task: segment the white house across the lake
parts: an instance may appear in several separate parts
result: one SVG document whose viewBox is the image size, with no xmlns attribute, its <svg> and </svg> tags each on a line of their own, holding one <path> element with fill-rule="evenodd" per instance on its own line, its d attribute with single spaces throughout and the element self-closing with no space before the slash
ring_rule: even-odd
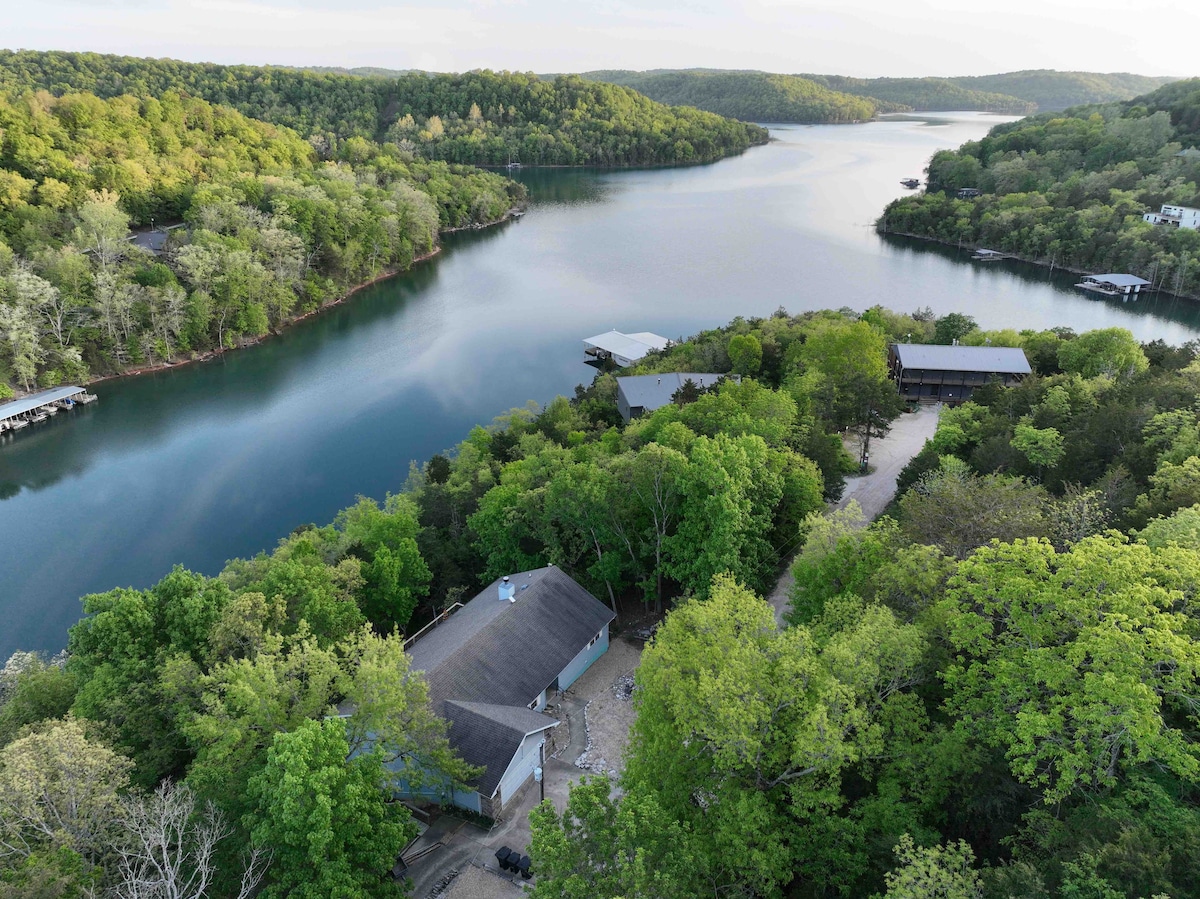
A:
<svg viewBox="0 0 1200 899">
<path fill-rule="evenodd" d="M 1159 213 L 1152 212 L 1144 214 L 1144 220 L 1156 225 L 1162 225 L 1194 230 L 1200 229 L 1200 209 L 1174 205 L 1163 205 Z"/>
</svg>

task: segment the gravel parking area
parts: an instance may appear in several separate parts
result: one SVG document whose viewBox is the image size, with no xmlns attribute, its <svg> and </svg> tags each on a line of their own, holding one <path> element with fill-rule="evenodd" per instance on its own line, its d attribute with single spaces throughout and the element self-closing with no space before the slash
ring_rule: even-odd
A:
<svg viewBox="0 0 1200 899">
<path fill-rule="evenodd" d="M 611 641 L 608 652 L 594 663 L 569 692 L 587 703 L 585 714 L 587 737 L 586 749 L 578 758 L 570 760 L 578 767 L 597 774 L 605 773 L 615 778 L 621 773 L 630 729 L 636 716 L 631 699 L 634 672 L 640 662 L 643 646 L 642 641 L 621 636 Z"/>
<path fill-rule="evenodd" d="M 450 884 L 448 889 L 439 894 L 439 899 L 507 899 L 524 896 L 526 892 L 507 878 L 496 875 L 473 865 L 467 865 Z"/>
</svg>

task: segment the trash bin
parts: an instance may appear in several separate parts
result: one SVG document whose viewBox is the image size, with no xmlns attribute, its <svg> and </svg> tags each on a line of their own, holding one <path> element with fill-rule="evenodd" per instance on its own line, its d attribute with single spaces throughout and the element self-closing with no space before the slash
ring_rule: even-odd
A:
<svg viewBox="0 0 1200 899">
<path fill-rule="evenodd" d="M 501 870 L 508 870 L 510 866 L 510 858 L 517 855 L 513 850 L 506 846 L 504 846 L 494 852 Z"/>
<path fill-rule="evenodd" d="M 520 873 L 523 879 L 528 880 L 532 877 L 531 869 L 531 860 L 529 856 L 522 855 L 516 865 L 516 868 Z"/>
</svg>

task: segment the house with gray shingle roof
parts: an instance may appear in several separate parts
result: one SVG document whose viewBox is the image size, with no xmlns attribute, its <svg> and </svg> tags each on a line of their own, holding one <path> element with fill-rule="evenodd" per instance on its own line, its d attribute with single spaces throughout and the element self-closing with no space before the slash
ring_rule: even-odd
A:
<svg viewBox="0 0 1200 899">
<path fill-rule="evenodd" d="M 721 377 L 737 377 L 713 373 L 674 372 L 669 373 L 621 377 L 616 378 L 618 387 L 617 400 L 618 409 L 625 423 L 671 403 L 675 395 L 689 380 L 699 389 L 711 388 Z"/>
<path fill-rule="evenodd" d="M 569 688 L 607 648 L 613 612 L 560 569 L 551 566 L 506 577 L 493 583 L 446 620 L 418 637 L 409 650 L 412 670 L 424 672 L 432 709 L 449 722 L 449 743 L 466 762 L 486 769 L 470 786 L 475 792 L 454 792 L 453 803 L 494 818 L 533 781 L 535 770 L 543 763 L 546 734 L 560 722 L 542 712 L 552 694 Z"/>
</svg>

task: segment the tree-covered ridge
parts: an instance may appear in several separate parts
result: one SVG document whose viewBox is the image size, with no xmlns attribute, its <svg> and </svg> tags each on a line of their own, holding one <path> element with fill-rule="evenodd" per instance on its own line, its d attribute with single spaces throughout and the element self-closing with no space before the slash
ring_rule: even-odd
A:
<svg viewBox="0 0 1200 899">
<path fill-rule="evenodd" d="M 584 73 L 584 78 L 627 86 L 655 100 L 673 105 L 688 105 L 722 115 L 754 122 L 843 123 L 869 120 L 879 113 L 904 108 L 838 92 L 805 77 L 754 72 L 656 72 L 597 71 Z"/>
<path fill-rule="evenodd" d="M 1048 70 L 1026 70 L 995 75 L 954 77 L 950 80 L 959 85 L 974 90 L 1008 95 L 1036 103 L 1039 111 L 1055 111 L 1078 105 L 1125 101 L 1147 93 L 1179 79 L 1167 76 L 1146 76 L 1127 73 L 1102 73 Z"/>
<path fill-rule="evenodd" d="M 604 778 L 574 788 L 564 814 L 545 803 L 534 812 L 532 846 L 540 899 L 601 895 L 635 897 L 847 895 L 907 899 L 943 896 L 973 899 L 1200 896 L 1200 625 L 1194 599 L 1200 571 L 1200 426 L 1194 406 L 1200 383 L 1196 346 L 1139 345 L 1126 331 L 981 332 L 962 315 L 917 324 L 915 337 L 1023 346 L 1036 373 L 1015 389 L 989 385 L 970 403 L 943 412 L 936 436 L 904 473 L 892 514 L 870 524 L 854 509 L 811 517 L 803 526 L 787 628 L 777 628 L 769 605 L 733 578 L 717 577 L 704 597 L 677 603 L 643 655 L 634 694 L 637 716 L 617 799 Z M 861 319 L 894 335 L 895 318 L 876 308 Z"/>
<path fill-rule="evenodd" d="M 381 147 L 356 137 L 342 143 L 340 160 L 319 161 L 310 144 L 288 129 L 249 119 L 234 110 L 168 91 L 157 98 L 115 97 L 105 100 L 88 93 L 27 92 L 0 96 L 0 393 L 8 393 L 10 382 L 28 390 L 236 344 L 343 295 L 348 289 L 389 269 L 402 269 L 435 249 L 440 229 L 496 221 L 525 195 L 518 184 L 476 169 L 417 159 L 395 146 Z M 126 240 L 131 226 L 183 223 L 171 233 L 161 260 Z"/>
<path fill-rule="evenodd" d="M 973 110 L 1009 114 L 1031 114 L 1037 108 L 1033 102 L 999 92 L 985 91 L 965 86 L 952 79 L 931 77 L 919 78 L 883 78 L 865 79 L 842 76 L 805 74 L 804 77 L 825 85 L 831 89 L 855 95 L 875 98 L 880 101 L 921 111 Z"/>
<path fill-rule="evenodd" d="M 1157 227 L 1141 220 L 1145 211 L 1157 211 L 1163 204 L 1200 205 L 1200 163 L 1178 153 L 1200 142 L 1200 80 L 1174 82 L 1150 94 L 1125 103 L 1075 108 L 1066 114 L 1046 113 L 994 128 L 985 138 L 934 155 L 928 167 L 928 187 L 925 195 L 905 197 L 889 205 L 878 223 L 881 230 L 991 247 L 1034 261 L 1088 271 L 1120 271 L 1137 274 L 1174 293 L 1195 294 L 1200 290 L 1200 231 Z M 982 198 L 957 200 L 954 193 L 965 186 L 984 191 Z"/>
<path fill-rule="evenodd" d="M 340 142 L 355 137 L 371 140 L 393 139 L 423 158 L 475 164 L 642 165 L 710 162 L 767 140 L 762 129 L 691 109 L 671 109 L 629 90 L 565 75 L 549 83 L 529 74 L 480 71 L 454 75 L 414 73 L 397 77 L 344 75 L 275 67 L 233 66 L 67 52 L 0 51 L 0 87 L 47 90 L 53 93 L 84 90 L 106 98 L 126 94 L 154 98 L 172 90 L 235 108 L 248 116 L 295 129 L 326 156 L 337 156 Z"/>
</svg>

